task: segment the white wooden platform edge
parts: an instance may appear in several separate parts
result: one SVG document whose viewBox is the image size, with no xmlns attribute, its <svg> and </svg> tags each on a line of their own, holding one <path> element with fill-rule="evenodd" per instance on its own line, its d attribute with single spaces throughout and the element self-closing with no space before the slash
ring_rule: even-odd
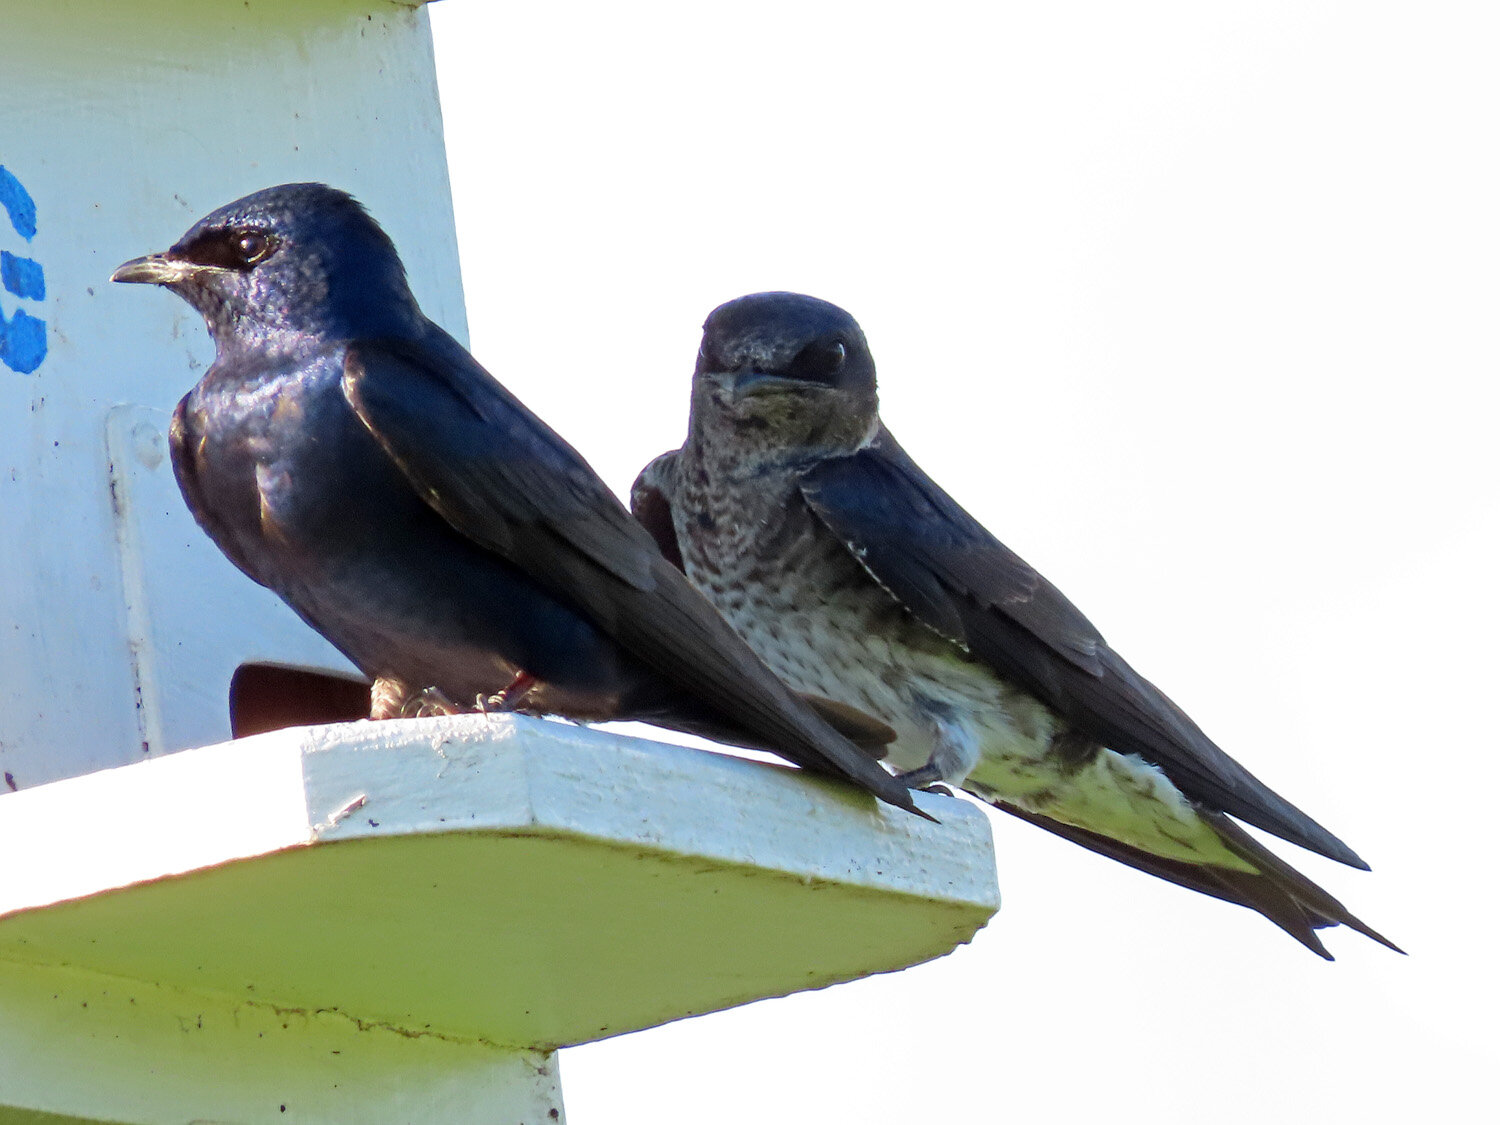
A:
<svg viewBox="0 0 1500 1125">
<path fill-rule="evenodd" d="M 984 814 L 960 801 L 919 795 L 935 825 L 798 771 L 524 717 L 470 717 L 297 729 L 190 751 L 0 797 L 0 1041 L 0 1104 L 75 1120 L 560 1121 L 555 1047 L 929 960 L 968 940 L 998 907 L 992 846 Z"/>
</svg>

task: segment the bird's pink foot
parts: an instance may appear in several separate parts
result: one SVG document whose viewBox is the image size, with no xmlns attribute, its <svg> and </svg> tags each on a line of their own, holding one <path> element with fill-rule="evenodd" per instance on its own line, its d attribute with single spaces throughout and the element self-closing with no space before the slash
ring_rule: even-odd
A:
<svg viewBox="0 0 1500 1125">
<path fill-rule="evenodd" d="M 512 681 L 499 692 L 488 697 L 480 696 L 476 702 L 477 708 L 483 712 L 497 711 L 506 712 L 517 710 L 531 691 L 538 683 L 536 677 L 524 671 L 518 671 Z"/>
</svg>

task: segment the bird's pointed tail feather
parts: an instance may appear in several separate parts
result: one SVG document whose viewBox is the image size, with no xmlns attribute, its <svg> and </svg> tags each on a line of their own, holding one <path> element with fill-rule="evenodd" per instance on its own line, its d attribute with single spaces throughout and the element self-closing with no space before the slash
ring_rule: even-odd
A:
<svg viewBox="0 0 1500 1125">
<path fill-rule="evenodd" d="M 995 807 L 1100 854 L 1177 885 L 1257 911 L 1322 958 L 1334 960 L 1316 933 L 1318 929 L 1342 924 L 1401 954 L 1403 950 L 1357 918 L 1332 896 L 1258 842 L 1224 814 L 1203 812 L 1202 816 L 1232 852 L 1256 868 L 1254 873 L 1162 857 L 1094 832 L 1073 826 L 1001 801 L 990 800 Z"/>
</svg>

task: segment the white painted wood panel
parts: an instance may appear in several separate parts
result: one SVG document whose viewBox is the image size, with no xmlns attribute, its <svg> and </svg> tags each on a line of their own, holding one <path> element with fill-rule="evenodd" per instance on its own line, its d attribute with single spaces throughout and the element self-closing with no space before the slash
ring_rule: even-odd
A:
<svg viewBox="0 0 1500 1125">
<path fill-rule="evenodd" d="M 199 316 L 171 294 L 107 283 L 120 260 L 167 247 L 200 215 L 248 192 L 283 181 L 321 179 L 356 193 L 396 240 L 426 312 L 463 339 L 466 327 L 427 15 L 421 7 L 368 0 L 163 0 L 153 3 L 0 1 L 0 314 L 6 318 L 0 345 L 0 770 L 18 788 L 228 737 L 227 675 L 243 658 L 264 657 L 341 667 L 344 663 L 272 597 L 233 570 L 192 523 L 160 454 L 161 423 L 213 357 Z M 114 520 L 109 433 L 128 494 L 123 521 Z"/>
<path fill-rule="evenodd" d="M 140 1123 L 207 1121 L 516 1122 L 545 1125 L 562 1118 L 553 1050 L 763 998 L 831 985 L 939 957 L 972 938 L 999 906 L 988 819 L 970 803 L 921 793 L 916 799 L 943 824 L 917 819 L 849 787 L 791 769 L 519 716 L 472 716 L 290 729 L 55 782 L 0 799 L 0 854 L 45 853 L 50 864 L 17 864 L 0 890 L 0 1120 L 8 1107 Z"/>
</svg>

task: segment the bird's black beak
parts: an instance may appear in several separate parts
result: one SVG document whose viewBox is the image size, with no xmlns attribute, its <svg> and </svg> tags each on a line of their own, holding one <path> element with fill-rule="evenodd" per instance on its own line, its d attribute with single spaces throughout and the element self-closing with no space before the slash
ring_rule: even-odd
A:
<svg viewBox="0 0 1500 1125">
<path fill-rule="evenodd" d="M 154 254 L 127 261 L 115 269 L 110 278 L 111 282 L 169 285 L 182 280 L 191 274 L 193 268 L 191 264 L 162 254 Z"/>
<path fill-rule="evenodd" d="M 800 381 L 763 372 L 752 368 L 738 373 L 734 377 L 732 384 L 733 395 L 737 399 L 741 399 L 772 394 L 791 388 L 804 386 Z"/>
</svg>

